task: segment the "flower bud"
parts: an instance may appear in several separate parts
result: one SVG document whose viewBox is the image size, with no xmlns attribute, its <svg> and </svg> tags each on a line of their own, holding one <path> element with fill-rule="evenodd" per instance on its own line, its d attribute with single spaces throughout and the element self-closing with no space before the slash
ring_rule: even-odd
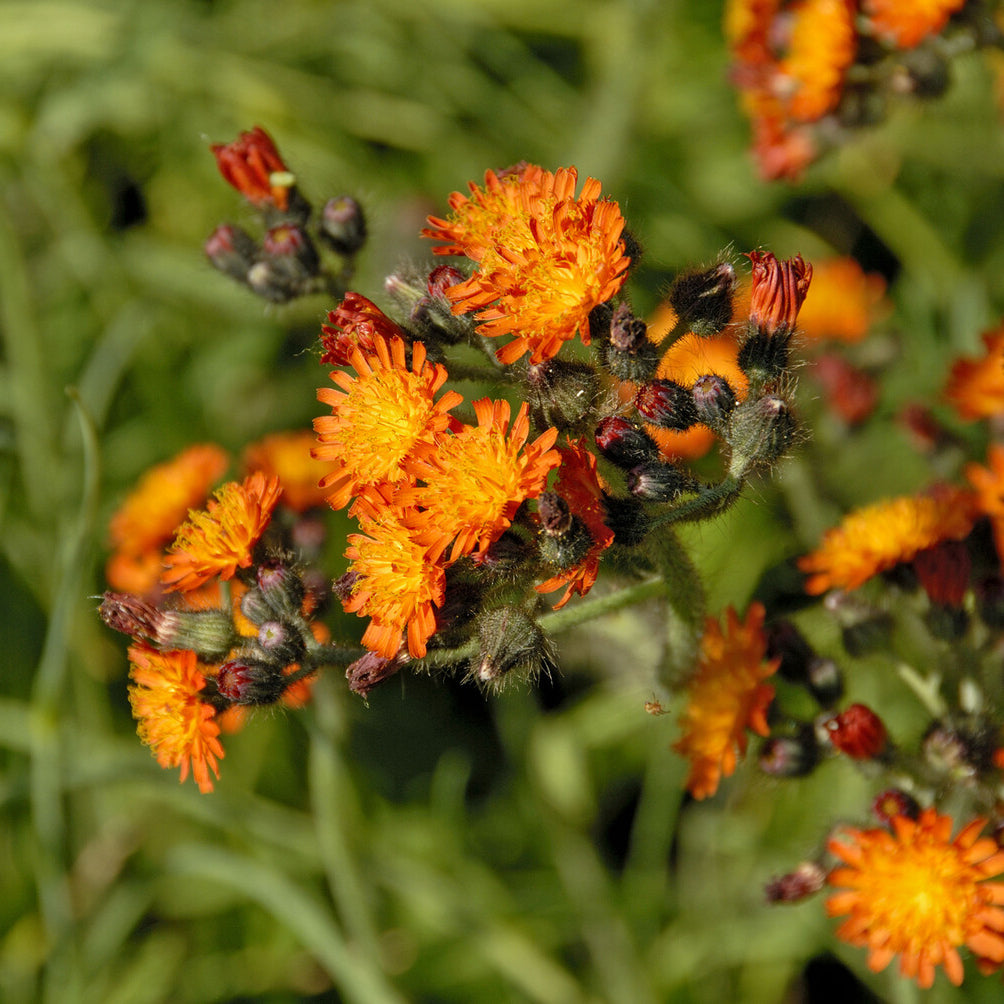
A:
<svg viewBox="0 0 1004 1004">
<path fill-rule="evenodd" d="M 986 716 L 974 714 L 936 722 L 929 728 L 922 741 L 921 747 L 927 761 L 940 772 L 944 773 L 957 780 L 971 780 L 991 770 L 994 765 L 994 755 L 998 746 L 999 729 Z"/>
<path fill-rule="evenodd" d="M 269 620 L 260 625 L 257 640 L 262 650 L 270 660 L 284 666 L 297 662 L 301 659 L 306 650 L 305 642 L 299 631 L 287 621 Z"/>
<path fill-rule="evenodd" d="M 244 285 L 248 285 L 248 274 L 255 262 L 258 252 L 257 246 L 251 235 L 238 226 L 230 224 L 219 225 L 206 241 L 204 247 L 205 252 L 211 264 L 219 271 Z"/>
<path fill-rule="evenodd" d="M 255 205 L 263 208 L 269 205 L 283 212 L 288 208 L 290 191 L 295 183 L 295 179 L 285 166 L 274 142 L 263 128 L 256 126 L 253 130 L 242 132 L 236 140 L 228 144 L 213 144 L 211 148 L 221 174 L 226 181 Z"/>
<path fill-rule="evenodd" d="M 295 570 L 278 558 L 268 558 L 256 567 L 256 575 L 258 586 L 268 606 L 279 616 L 293 617 L 298 615 L 305 595 L 305 589 L 302 579 Z"/>
<path fill-rule="evenodd" d="M 841 627 L 841 637 L 844 648 L 851 657 L 859 658 L 871 653 L 888 650 L 893 624 L 891 616 L 886 612 L 857 599 L 840 590 L 832 590 L 824 600 L 824 607 L 835 616 Z"/>
<path fill-rule="evenodd" d="M 278 664 L 248 658 L 230 660 L 218 668 L 215 678 L 217 690 L 224 697 L 238 705 L 263 705 L 272 704 L 279 700 L 286 687 L 286 678 Z"/>
<path fill-rule="evenodd" d="M 823 717 L 819 723 L 820 731 L 834 747 L 853 759 L 860 760 L 867 760 L 876 758 L 887 748 L 888 736 L 885 726 L 879 717 L 865 705 L 856 703 L 839 713 Z"/>
<path fill-rule="evenodd" d="M 328 200 L 321 211 L 319 233 L 323 241 L 337 253 L 347 257 L 353 255 L 363 247 L 367 236 L 367 229 L 364 214 L 358 202 L 348 194 Z"/>
<path fill-rule="evenodd" d="M 980 580 L 975 586 L 975 595 L 978 614 L 985 625 L 994 630 L 1004 629 L 1004 578 L 998 575 L 990 575 Z"/>
<path fill-rule="evenodd" d="M 785 331 L 775 334 L 768 334 L 752 326 L 740 347 L 736 362 L 752 383 L 762 386 L 781 377 L 788 367 L 790 360 L 790 351 L 791 331 Z"/>
<path fill-rule="evenodd" d="M 771 776 L 785 778 L 806 776 L 813 771 L 819 760 L 818 746 L 811 727 L 803 725 L 791 735 L 774 735 L 769 737 L 762 743 L 758 759 L 758 765 L 761 771 Z"/>
<path fill-rule="evenodd" d="M 697 335 L 710 336 L 723 330 L 731 321 L 733 310 L 733 296 L 736 284 L 736 272 L 730 263 L 721 263 L 709 269 L 684 273 L 676 277 L 669 292 L 669 303 L 679 318 Z"/>
<path fill-rule="evenodd" d="M 765 887 L 765 897 L 768 903 L 787 903 L 798 902 L 819 891 L 824 885 L 826 873 L 822 866 L 816 862 L 807 861 L 801 863 L 795 870 L 785 875 L 771 880 Z"/>
<path fill-rule="evenodd" d="M 639 465 L 627 473 L 626 482 L 628 488 L 636 497 L 657 502 L 672 502 L 683 492 L 696 490 L 698 485 L 694 478 L 681 468 L 667 461 L 657 460 L 647 464 Z"/>
<path fill-rule="evenodd" d="M 614 535 L 615 542 L 623 546 L 632 547 L 641 543 L 646 537 L 651 525 L 651 520 L 641 502 L 633 497 L 619 497 L 604 493 L 603 500 L 604 514 L 604 522 Z"/>
<path fill-rule="evenodd" d="M 968 587 L 972 563 L 968 548 L 963 540 L 945 540 L 916 554 L 913 560 L 913 567 L 917 577 L 932 603 L 953 607 L 961 607 Z"/>
<path fill-rule="evenodd" d="M 375 352 L 375 335 L 390 339 L 396 337 L 406 338 L 403 330 L 369 299 L 355 292 L 349 291 L 345 295 L 341 304 L 327 315 L 328 324 L 322 325 L 320 338 L 323 350 L 320 362 L 325 365 L 348 366 L 355 347 L 365 354 Z"/>
<path fill-rule="evenodd" d="M 538 417 L 542 426 L 552 426 L 564 431 L 573 432 L 585 422 L 593 418 L 593 407 L 600 393 L 599 381 L 595 370 L 586 364 L 558 359 L 550 359 L 539 364 L 531 365 L 527 369 L 528 396 L 534 415 Z"/>
<path fill-rule="evenodd" d="M 541 526 L 538 542 L 541 559 L 547 564 L 560 569 L 570 568 L 580 562 L 593 545 L 593 539 L 588 529 L 580 518 L 572 514 L 565 500 L 553 492 L 545 492 L 538 498 L 538 510 Z"/>
<path fill-rule="evenodd" d="M 347 667 L 345 675 L 351 691 L 366 699 L 371 690 L 397 673 L 408 660 L 407 655 L 398 655 L 389 659 L 374 652 L 368 652 Z"/>
<path fill-rule="evenodd" d="M 815 653 L 811 646 L 796 626 L 790 620 L 777 620 L 767 624 L 764 629 L 766 645 L 765 659 L 779 658 L 778 674 L 791 682 L 802 684 L 807 681 L 809 664 Z"/>
<path fill-rule="evenodd" d="M 697 420 L 710 428 L 718 435 L 725 435 L 728 421 L 737 403 L 736 393 L 725 378 L 715 374 L 704 374 L 693 383 L 692 394 Z"/>
<path fill-rule="evenodd" d="M 648 422 L 661 428 L 677 431 L 685 431 L 693 426 L 697 421 L 697 410 L 690 390 L 671 380 L 657 379 L 644 384 L 639 389 L 635 397 L 635 406 L 638 411 Z"/>
<path fill-rule="evenodd" d="M 479 682 L 497 687 L 504 684 L 506 677 L 511 674 L 524 680 L 532 678 L 543 672 L 549 674 L 555 666 L 552 644 L 536 622 L 518 606 L 504 606 L 483 611 L 477 618 L 476 629 L 480 650 L 473 662 L 473 674 Z"/>
<path fill-rule="evenodd" d="M 726 439 L 732 449 L 730 469 L 733 474 L 739 475 L 760 464 L 768 464 L 781 458 L 794 441 L 797 426 L 789 404 L 782 396 L 767 395 L 763 397 L 745 400 L 734 409 Z"/>
<path fill-rule="evenodd" d="M 273 302 L 284 302 L 306 292 L 310 283 L 319 272 L 320 262 L 314 245 L 304 230 L 292 224 L 284 223 L 269 230 L 263 240 L 260 260 L 253 266 L 248 275 L 248 281 L 256 293 Z"/>
<path fill-rule="evenodd" d="M 893 788 L 882 791 L 873 799 L 871 807 L 873 813 L 884 825 L 890 825 L 894 816 L 903 816 L 916 820 L 920 814 L 920 806 L 912 796 L 900 789 Z"/>
<path fill-rule="evenodd" d="M 833 659 L 819 656 L 815 656 L 808 662 L 807 673 L 807 683 L 809 691 L 820 705 L 825 708 L 831 706 L 844 695 L 844 685 L 843 676 L 839 666 Z"/>
<path fill-rule="evenodd" d="M 648 338 L 646 323 L 633 315 L 627 302 L 619 304 L 612 314 L 602 316 L 609 321 L 606 328 L 593 336 L 599 346 L 603 365 L 617 379 L 638 383 L 651 379 L 656 373 L 660 360 L 659 347 Z"/>
<path fill-rule="evenodd" d="M 639 426 L 620 416 L 610 416 L 601 420 L 595 431 L 595 441 L 604 457 L 621 468 L 628 470 L 641 464 L 658 460 L 661 455 L 657 445 L 650 435 Z"/>
<path fill-rule="evenodd" d="M 203 660 L 211 662 L 224 656 L 238 640 L 232 619 L 228 613 L 219 609 L 199 610 L 162 610 L 139 597 L 128 594 L 105 592 L 99 610 L 100 616 L 109 627 L 138 639 L 144 639 L 164 650 L 187 649 L 193 651 Z"/>
</svg>

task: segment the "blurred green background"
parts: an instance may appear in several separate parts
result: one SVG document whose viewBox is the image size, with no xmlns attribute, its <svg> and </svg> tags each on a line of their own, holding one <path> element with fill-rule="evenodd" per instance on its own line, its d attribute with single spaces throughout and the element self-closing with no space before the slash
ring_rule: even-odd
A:
<svg viewBox="0 0 1004 1004">
<path fill-rule="evenodd" d="M 125 644 L 96 618 L 107 517 L 143 470 L 195 441 L 213 440 L 235 452 L 262 433 L 309 424 L 323 373 L 308 353 L 329 304 L 321 297 L 270 309 L 208 267 L 201 245 L 218 221 L 250 222 L 251 213 L 220 179 L 208 147 L 258 123 L 270 131 L 312 201 L 347 192 L 365 203 L 372 233 L 354 287 L 379 301 L 383 276 L 402 259 L 428 255 L 417 235 L 427 212 L 443 212 L 449 192 L 519 159 L 594 175 L 619 203 L 646 252 L 631 291 L 638 309 L 649 309 L 678 268 L 757 247 L 808 258 L 848 252 L 890 279 L 896 310 L 878 335 L 876 358 L 891 359 L 877 420 L 848 437 L 807 394 L 803 409 L 812 433 L 796 457 L 722 519 L 686 534 L 707 580 L 711 610 L 746 603 L 765 570 L 807 549 L 845 507 L 919 487 L 931 476 L 891 420 L 906 399 L 934 400 L 953 355 L 973 350 L 1004 304 L 1004 160 L 992 72 L 980 54 L 958 60 L 950 93 L 935 105 L 909 107 L 817 166 L 798 187 L 759 183 L 747 151 L 749 135 L 728 82 L 720 3 L 613 0 L 286 0 L 5 0 L 0 3 L 0 482 L 3 686 L 0 701 L 0 1000 L 18 1002 L 398 1001 L 673 1002 L 857 999 L 865 984 L 883 1000 L 910 1001 L 915 992 L 891 973 L 868 975 L 863 954 L 834 942 L 820 900 L 782 909 L 763 904 L 762 883 L 813 854 L 835 818 L 863 819 L 870 788 L 846 763 L 828 763 L 809 780 L 775 783 L 745 768 L 707 805 L 683 800 L 672 718 L 647 717 L 659 610 L 627 610 L 561 638 L 562 675 L 539 689 L 488 698 L 473 688 L 411 676 L 375 691 L 367 708 L 333 675 L 304 712 L 262 715 L 227 743 L 216 793 L 206 796 L 159 768 L 136 738 L 126 696 Z M 922 728 L 919 711 L 882 675 L 854 677 L 850 695 L 873 699 L 900 735 Z M 996 980 L 952 991 L 941 977 L 927 1000 L 999 1000 Z"/>
</svg>

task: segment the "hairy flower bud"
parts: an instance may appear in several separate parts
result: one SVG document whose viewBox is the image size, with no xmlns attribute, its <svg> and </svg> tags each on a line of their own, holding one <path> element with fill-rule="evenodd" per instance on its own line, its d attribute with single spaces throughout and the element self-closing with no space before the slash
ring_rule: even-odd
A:
<svg viewBox="0 0 1004 1004">
<path fill-rule="evenodd" d="M 895 816 L 905 816 L 912 819 L 918 819 L 921 810 L 918 803 L 911 795 L 900 789 L 895 788 L 882 791 L 873 799 L 871 807 L 873 813 L 882 823 L 889 825 Z"/>
<path fill-rule="evenodd" d="M 375 352 L 375 336 L 379 335 L 390 340 L 396 336 L 405 339 L 405 332 L 369 299 L 356 292 L 349 291 L 345 295 L 341 304 L 327 315 L 327 324 L 322 325 L 320 338 L 323 350 L 320 363 L 347 367 L 355 347 L 365 354 Z"/>
<path fill-rule="evenodd" d="M 320 263 L 316 249 L 305 231 L 292 223 L 283 223 L 269 230 L 263 240 L 260 258 L 248 272 L 248 282 L 257 294 L 273 302 L 282 303 L 307 292 L 311 281 L 318 275 Z"/>
<path fill-rule="evenodd" d="M 483 611 L 477 618 L 476 629 L 480 650 L 473 663 L 473 676 L 482 683 L 499 687 L 510 674 L 526 680 L 542 673 L 550 673 L 555 665 L 553 646 L 539 626 L 519 606 L 504 606 Z"/>
<path fill-rule="evenodd" d="M 819 760 L 819 750 L 811 726 L 802 726 L 790 735 L 776 735 L 768 737 L 761 746 L 758 761 L 759 769 L 770 776 L 786 778 L 806 776 L 813 771 Z"/>
<path fill-rule="evenodd" d="M 812 265 L 804 262 L 800 255 L 792 259 L 780 261 L 771 253 L 754 251 L 747 254 L 752 264 L 752 280 L 750 320 L 760 331 L 769 337 L 778 334 L 790 334 L 796 325 L 798 313 L 807 294 L 813 273 Z"/>
<path fill-rule="evenodd" d="M 640 498 L 657 502 L 672 502 L 684 492 L 696 490 L 699 486 L 695 479 L 683 469 L 665 460 L 657 460 L 650 463 L 639 465 L 627 473 L 626 482 L 629 492 Z"/>
<path fill-rule="evenodd" d="M 238 282 L 247 285 L 249 272 L 256 260 L 258 249 L 254 240 L 247 232 L 238 226 L 230 224 L 222 224 L 217 227 L 206 241 L 204 247 L 207 257 L 214 268 Z"/>
<path fill-rule="evenodd" d="M 728 421 L 737 403 L 737 398 L 734 390 L 725 378 L 715 374 L 704 374 L 694 382 L 691 392 L 698 421 L 706 425 L 718 435 L 725 435 Z"/>
<path fill-rule="evenodd" d="M 640 501 L 634 497 L 624 497 L 614 496 L 604 493 L 603 500 L 604 514 L 604 522 L 614 535 L 615 542 L 623 546 L 632 547 L 642 543 L 651 527 L 651 519 Z"/>
<path fill-rule="evenodd" d="M 697 410 L 690 390 L 674 381 L 665 379 L 656 379 L 642 385 L 635 396 L 635 406 L 639 413 L 651 424 L 674 431 L 684 431 L 692 427 L 698 420 Z"/>
<path fill-rule="evenodd" d="M 736 272 L 730 263 L 721 263 L 709 269 L 685 272 L 675 278 L 668 297 L 670 305 L 678 316 L 696 335 L 709 336 L 722 331 L 731 321 L 733 309 L 733 296 L 736 285 Z"/>
<path fill-rule="evenodd" d="M 769 659 L 779 657 L 778 675 L 792 682 L 801 684 L 807 681 L 809 663 L 814 655 L 814 651 L 799 629 L 790 620 L 776 620 L 767 624 L 764 629 L 766 644 L 765 657 Z"/>
<path fill-rule="evenodd" d="M 777 333 L 769 334 L 752 325 L 738 352 L 737 363 L 752 383 L 762 386 L 781 377 L 790 364 L 791 330 L 782 330 Z"/>
<path fill-rule="evenodd" d="M 839 700 L 844 694 L 844 686 L 843 675 L 838 665 L 833 659 L 815 655 L 808 663 L 807 672 L 807 685 L 810 692 L 820 705 L 825 708 L 831 706 Z"/>
<path fill-rule="evenodd" d="M 648 338 L 646 325 L 644 321 L 634 316 L 627 302 L 620 304 L 609 317 L 608 326 L 595 336 L 604 367 L 617 379 L 637 383 L 641 383 L 652 378 L 658 369 L 660 354 L 658 346 Z"/>
<path fill-rule="evenodd" d="M 885 726 L 878 715 L 865 705 L 856 702 L 841 712 L 824 717 L 819 724 L 820 731 L 834 747 L 853 759 L 865 760 L 877 758 L 887 748 L 888 736 Z"/>
<path fill-rule="evenodd" d="M 593 406 L 600 393 L 599 380 L 594 369 L 586 364 L 558 359 L 550 359 L 540 363 L 530 365 L 527 370 L 528 396 L 533 411 L 542 426 L 551 426 L 570 433 L 580 430 L 583 424 L 591 421 L 594 415 Z"/>
<path fill-rule="evenodd" d="M 399 654 L 392 658 L 386 658 L 374 652 L 368 652 L 347 667 L 345 675 L 351 691 L 366 699 L 371 691 L 378 685 L 396 674 L 408 661 L 407 653 Z"/>
<path fill-rule="evenodd" d="M 817 892 L 823 887 L 827 871 L 817 862 L 807 861 L 801 863 L 795 870 L 787 874 L 771 880 L 765 887 L 765 897 L 768 903 L 787 903 L 798 902 Z"/>
<path fill-rule="evenodd" d="M 538 542 L 541 559 L 547 564 L 560 569 L 566 569 L 579 563 L 594 544 L 593 539 L 583 521 L 571 512 L 565 500 L 553 492 L 545 492 L 538 498 L 538 510 L 541 526 Z"/>
<path fill-rule="evenodd" d="M 351 256 L 360 250 L 364 244 L 367 236 L 367 228 L 365 218 L 361 207 L 355 199 L 347 195 L 342 195 L 328 200 L 321 211 L 319 233 L 323 241 L 336 252 L 344 256 Z"/>
<path fill-rule="evenodd" d="M 257 566 L 256 573 L 258 586 L 266 602 L 276 615 L 289 617 L 298 615 L 305 593 L 305 588 L 301 576 L 291 567 L 279 558 L 269 558 Z"/>
<path fill-rule="evenodd" d="M 748 398 L 735 408 L 729 426 L 727 441 L 732 448 L 731 472 L 737 476 L 758 465 L 772 463 L 784 455 L 794 440 L 797 426 L 788 401 L 780 396 L 772 394 L 757 398 Z"/>
<path fill-rule="evenodd" d="M 281 620 L 268 620 L 260 625 L 257 638 L 259 646 L 269 659 L 284 666 L 297 662 L 302 658 L 306 650 L 305 642 L 301 634 L 291 623 Z"/>
<path fill-rule="evenodd" d="M 620 416 L 610 416 L 601 420 L 595 431 L 595 441 L 604 457 L 623 469 L 630 469 L 643 463 L 656 461 L 661 456 L 657 445 L 650 435 L 636 424 Z"/>
<path fill-rule="evenodd" d="M 280 665 L 250 658 L 240 658 L 227 661 L 218 669 L 215 678 L 217 690 L 224 697 L 236 704 L 249 706 L 273 704 L 281 698 L 287 682 Z"/>
</svg>

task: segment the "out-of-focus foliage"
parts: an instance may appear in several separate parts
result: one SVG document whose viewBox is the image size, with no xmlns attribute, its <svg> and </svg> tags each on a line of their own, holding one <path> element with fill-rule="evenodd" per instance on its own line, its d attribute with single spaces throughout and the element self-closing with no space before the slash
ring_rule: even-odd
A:
<svg viewBox="0 0 1004 1004">
<path fill-rule="evenodd" d="M 848 252 L 889 279 L 895 308 L 871 350 L 887 365 L 879 411 L 890 418 L 907 399 L 935 399 L 953 356 L 970 351 L 1004 306 L 1004 154 L 990 66 L 980 54 L 956 60 L 954 85 L 939 103 L 912 107 L 810 170 L 797 188 L 757 182 L 728 76 L 718 3 L 628 0 L 265 2 L 261 0 L 9 0 L 0 7 L 0 597 L 4 680 L 1 699 L 0 998 L 29 1001 L 411 1000 L 632 1001 L 778 1000 L 797 982 L 853 980 L 826 952 L 835 950 L 881 996 L 896 976 L 865 976 L 858 952 L 835 948 L 819 903 L 773 910 L 762 903 L 761 884 L 816 847 L 831 819 L 859 815 L 868 787 L 846 762 L 828 764 L 808 781 L 771 782 L 744 767 L 713 804 L 684 803 L 670 720 L 643 715 L 653 664 L 651 611 L 625 611 L 562 638 L 562 675 L 533 692 L 496 696 L 419 678 L 381 688 L 366 707 L 335 678 L 324 680 L 303 715 L 263 718 L 227 742 L 226 776 L 210 798 L 162 773 L 136 740 L 125 693 L 123 648 L 94 617 L 107 516 L 139 473 L 194 441 L 214 440 L 233 451 L 266 432 L 309 424 L 321 372 L 311 351 L 328 304 L 323 297 L 269 310 L 206 265 L 201 244 L 218 221 L 248 215 L 218 175 L 207 147 L 259 122 L 271 132 L 313 200 L 346 192 L 364 201 L 373 233 L 354 286 L 372 296 L 400 257 L 428 254 L 416 235 L 427 212 L 442 212 L 449 192 L 519 159 L 599 177 L 646 250 L 636 281 L 653 308 L 666 279 L 680 266 L 759 246 L 808 258 Z M 692 540 L 716 608 L 745 603 L 764 572 L 810 547 L 844 509 L 922 485 L 928 473 L 890 421 L 848 434 L 807 398 L 812 440 L 762 488 Z M 907 733 L 920 714 L 887 679 L 854 679 L 854 696 L 881 703 L 886 721 Z M 964 999 L 994 999 L 995 986 L 971 984 Z M 940 985 L 931 1000 L 963 1000 Z"/>
</svg>

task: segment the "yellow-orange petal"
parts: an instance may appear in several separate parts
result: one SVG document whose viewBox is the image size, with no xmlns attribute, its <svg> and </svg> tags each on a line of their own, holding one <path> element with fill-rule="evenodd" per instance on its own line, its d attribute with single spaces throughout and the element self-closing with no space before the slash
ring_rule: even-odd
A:
<svg viewBox="0 0 1004 1004">
<path fill-rule="evenodd" d="M 200 790 L 205 793 L 213 790 L 210 771 L 218 777 L 218 761 L 225 753 L 218 739 L 220 729 L 215 720 L 215 708 L 202 700 L 201 693 L 206 680 L 198 668 L 195 653 L 187 650 L 161 652 L 142 643 L 135 643 L 129 649 L 131 683 L 128 691 L 134 717 L 138 720 L 137 732 L 144 743 L 149 746 L 162 768 L 180 767 L 180 781 L 185 782 L 190 770 Z"/>
<path fill-rule="evenodd" d="M 898 48 L 913 48 L 930 35 L 936 34 L 944 28 L 951 14 L 964 6 L 965 0 L 863 0 L 862 9 L 868 18 L 872 32 L 880 39 Z"/>
<path fill-rule="evenodd" d="M 332 470 L 332 465 L 314 458 L 311 453 L 316 440 L 309 428 L 271 434 L 245 448 L 243 456 L 243 467 L 246 472 L 261 471 L 267 476 L 277 477 L 282 490 L 280 500 L 285 506 L 299 513 L 325 504 L 325 495 L 318 482 Z"/>
<path fill-rule="evenodd" d="M 1004 324 L 997 329 L 984 333 L 982 337 L 986 350 L 985 355 L 977 358 L 965 357 L 958 359 L 952 366 L 944 393 L 946 399 L 963 419 L 971 421 L 991 417 L 1004 412 Z"/>
</svg>

